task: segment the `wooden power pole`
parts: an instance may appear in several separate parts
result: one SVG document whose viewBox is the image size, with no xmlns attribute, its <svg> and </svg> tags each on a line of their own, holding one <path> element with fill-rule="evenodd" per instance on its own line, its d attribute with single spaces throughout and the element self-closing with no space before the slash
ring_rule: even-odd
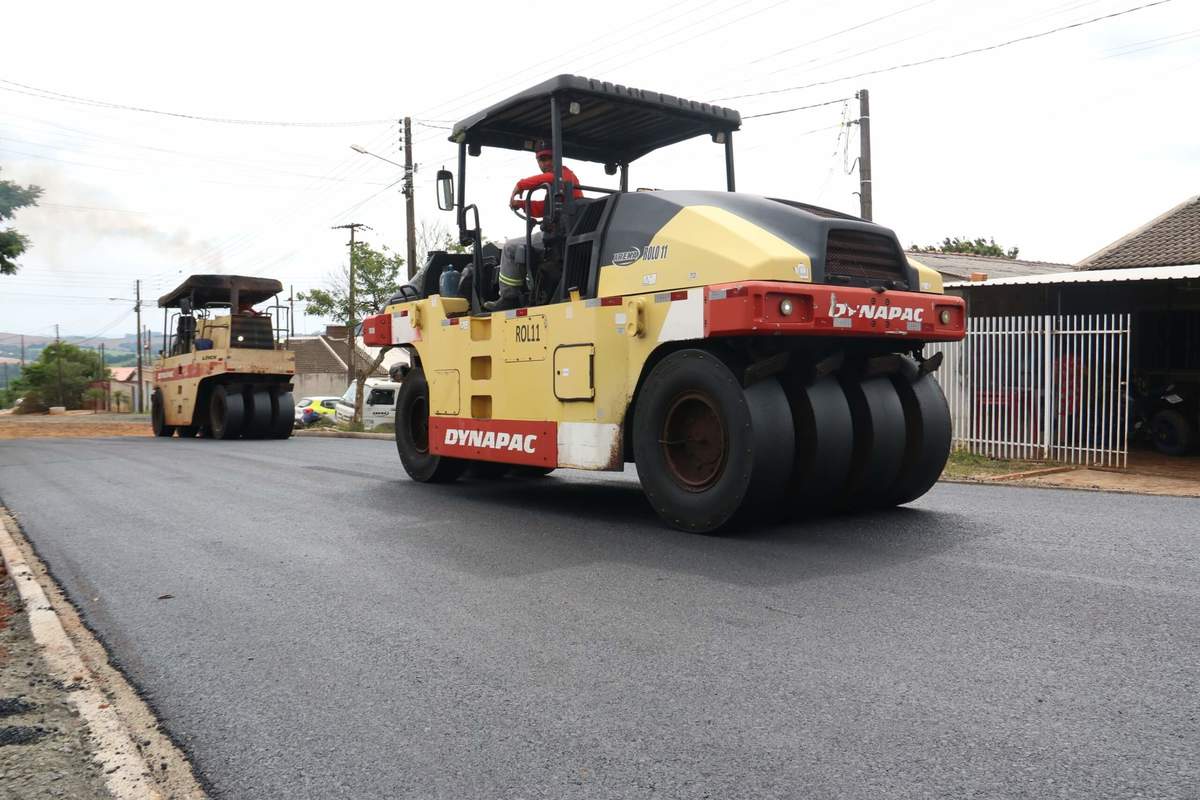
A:
<svg viewBox="0 0 1200 800">
<path fill-rule="evenodd" d="M 860 185 L 860 215 L 863 220 L 872 221 L 873 211 L 872 180 L 870 142 L 870 127 L 869 94 L 868 90 L 862 89 L 856 94 L 860 104 L 860 116 L 858 122 L 860 129 L 860 152 L 859 163 Z"/>
<path fill-rule="evenodd" d="M 404 192 L 406 199 L 407 238 L 407 272 L 409 279 L 413 278 L 417 270 L 416 253 L 415 207 L 414 196 L 414 169 L 412 149 L 411 118 L 406 116 L 403 121 L 403 129 L 405 164 L 405 175 Z"/>
<path fill-rule="evenodd" d="M 55 336 L 57 369 L 58 387 L 58 406 L 64 406 L 63 369 L 62 360 L 63 362 L 63 354 L 61 346 L 61 341 L 59 333 L 59 324 L 55 323 Z"/>
<path fill-rule="evenodd" d="M 99 344 L 100 368 L 99 379 L 103 385 L 105 393 L 104 402 L 104 410 L 109 412 L 109 399 L 106 363 L 105 354 L 105 345 L 102 340 Z"/>
<path fill-rule="evenodd" d="M 135 285 L 135 298 L 136 328 L 137 372 L 136 403 L 137 413 L 144 413 L 143 384 L 143 361 L 142 338 L 140 287 L 140 280 L 136 280 Z"/>
</svg>

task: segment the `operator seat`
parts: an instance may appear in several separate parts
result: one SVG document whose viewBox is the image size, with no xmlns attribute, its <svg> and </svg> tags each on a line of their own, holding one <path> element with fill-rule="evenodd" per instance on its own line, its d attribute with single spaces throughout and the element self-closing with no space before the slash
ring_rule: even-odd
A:
<svg viewBox="0 0 1200 800">
<path fill-rule="evenodd" d="M 181 355 L 191 352 L 193 342 L 196 332 L 196 322 L 195 317 L 188 315 L 182 315 L 178 317 L 176 339 L 171 351 L 171 355 Z"/>
</svg>

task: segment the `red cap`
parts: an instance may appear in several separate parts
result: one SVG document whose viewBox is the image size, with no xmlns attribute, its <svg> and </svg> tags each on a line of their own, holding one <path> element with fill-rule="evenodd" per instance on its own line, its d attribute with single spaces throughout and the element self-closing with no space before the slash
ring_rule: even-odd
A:
<svg viewBox="0 0 1200 800">
<path fill-rule="evenodd" d="M 539 159 L 544 158 L 542 157 L 552 158 L 553 154 L 552 149 L 548 148 L 543 148 L 536 151 L 536 157 Z"/>
</svg>

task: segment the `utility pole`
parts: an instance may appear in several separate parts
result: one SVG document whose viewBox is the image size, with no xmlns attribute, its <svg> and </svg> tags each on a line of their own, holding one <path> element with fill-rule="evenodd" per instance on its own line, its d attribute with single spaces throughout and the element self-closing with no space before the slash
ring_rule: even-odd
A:
<svg viewBox="0 0 1200 800">
<path fill-rule="evenodd" d="M 294 287 L 289 284 L 289 317 L 288 336 L 290 340 L 294 334 Z"/>
<path fill-rule="evenodd" d="M 415 206 L 414 199 L 414 168 L 412 152 L 411 118 L 406 116 L 403 121 L 403 129 L 405 164 L 405 175 L 404 192 L 406 199 L 407 234 L 407 272 L 409 279 L 413 278 L 417 270 L 416 255 Z"/>
<path fill-rule="evenodd" d="M 23 333 L 21 336 L 21 365 L 23 370 L 25 364 L 25 337 Z"/>
<path fill-rule="evenodd" d="M 144 413 L 144 406 L 142 394 L 143 378 L 142 329 L 140 311 L 141 307 L 140 292 L 140 279 L 135 282 L 135 307 L 137 331 L 136 345 L 137 351 L 137 377 L 136 400 L 137 413 Z"/>
<path fill-rule="evenodd" d="M 102 340 L 99 344 L 100 360 L 100 368 L 99 379 L 105 388 L 104 408 L 105 412 L 109 410 L 109 406 L 108 385 L 106 371 L 105 348 L 104 343 Z"/>
<path fill-rule="evenodd" d="M 370 230 L 369 226 L 361 223 L 349 223 L 333 227 L 333 229 L 349 229 L 350 233 L 349 248 L 349 280 L 348 321 L 346 338 L 348 350 L 347 359 L 347 368 L 349 381 L 357 386 L 356 354 L 357 350 L 355 331 L 356 324 L 355 251 L 356 231 L 361 228 Z M 353 422 L 361 422 L 361 413 L 362 403 L 361 392 L 356 391 L 356 398 Z"/>
<path fill-rule="evenodd" d="M 64 406 L 63 373 L 63 369 L 62 365 L 63 355 L 61 347 L 61 340 L 59 334 L 59 324 L 55 323 L 55 329 L 56 333 L 55 338 L 57 362 L 58 392 L 58 406 Z"/>
<path fill-rule="evenodd" d="M 860 129 L 860 153 L 859 162 L 860 184 L 860 216 L 867 221 L 872 221 L 873 209 L 871 160 L 870 145 L 870 127 L 869 94 L 868 90 L 862 88 L 856 95 L 860 103 L 860 115 L 858 122 Z"/>
</svg>

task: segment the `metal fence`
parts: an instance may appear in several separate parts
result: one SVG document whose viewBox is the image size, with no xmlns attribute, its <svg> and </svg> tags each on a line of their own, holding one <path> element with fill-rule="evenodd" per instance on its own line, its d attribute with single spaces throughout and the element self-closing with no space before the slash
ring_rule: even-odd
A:
<svg viewBox="0 0 1200 800">
<path fill-rule="evenodd" d="M 929 346 L 927 352 L 943 352 L 945 361 L 935 374 L 947 397 L 953 421 L 955 447 L 995 458 L 1038 459 L 1101 466 L 1127 466 L 1129 410 L 1128 392 L 1130 363 L 1129 342 L 1130 316 L 1126 314 L 1086 315 L 1020 316 L 970 318 L 967 337 L 961 342 Z"/>
</svg>

